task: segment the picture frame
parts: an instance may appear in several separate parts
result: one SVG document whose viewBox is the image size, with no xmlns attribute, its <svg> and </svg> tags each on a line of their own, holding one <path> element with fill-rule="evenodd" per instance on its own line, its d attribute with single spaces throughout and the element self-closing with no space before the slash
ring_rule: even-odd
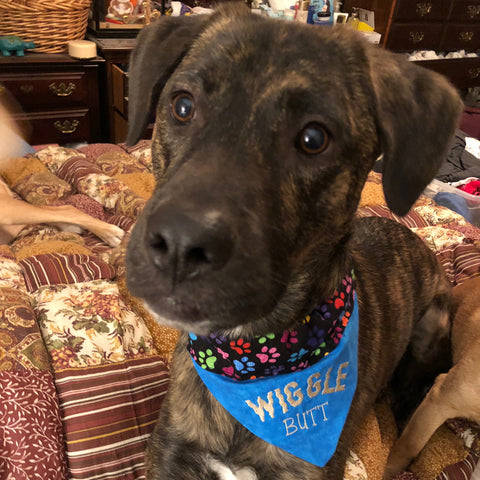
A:
<svg viewBox="0 0 480 480">
<path fill-rule="evenodd" d="M 88 24 L 88 30 L 99 38 L 112 37 L 134 38 L 143 27 L 150 22 L 151 18 L 159 15 L 165 11 L 165 0 L 92 0 Z"/>
</svg>

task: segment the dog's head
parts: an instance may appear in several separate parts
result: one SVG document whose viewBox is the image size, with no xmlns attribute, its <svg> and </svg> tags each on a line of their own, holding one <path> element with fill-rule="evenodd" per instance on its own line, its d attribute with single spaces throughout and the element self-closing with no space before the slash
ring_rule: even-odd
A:
<svg viewBox="0 0 480 480">
<path fill-rule="evenodd" d="M 143 133 L 152 109 L 157 108 L 152 153 L 158 186 L 133 230 L 127 257 L 127 277 L 130 290 L 143 299 L 159 320 L 200 333 L 243 325 L 257 333 L 285 328 L 291 319 L 329 293 L 347 268 L 345 247 L 365 179 L 380 154 L 384 156 L 384 190 L 390 208 L 399 215 L 405 214 L 435 173 L 444 156 L 457 121 L 461 103 L 446 79 L 367 43 L 349 29 L 310 26 L 264 18 L 235 6 L 227 6 L 208 16 L 161 19 L 141 32 L 131 60 L 128 144 L 134 144 Z"/>
</svg>

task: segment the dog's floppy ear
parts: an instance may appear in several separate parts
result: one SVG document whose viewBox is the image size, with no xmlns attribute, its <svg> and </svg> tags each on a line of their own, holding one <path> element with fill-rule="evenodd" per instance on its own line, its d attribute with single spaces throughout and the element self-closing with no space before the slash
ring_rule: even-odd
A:
<svg viewBox="0 0 480 480">
<path fill-rule="evenodd" d="M 197 15 L 199 16 L 162 17 L 144 28 L 138 36 L 137 41 L 130 60 L 129 89 L 129 124 L 126 144 L 130 146 L 138 142 L 146 128 L 151 114 L 157 103 L 161 91 L 168 79 L 189 49 L 195 38 L 199 35 L 208 19 L 209 15 Z"/>
<path fill-rule="evenodd" d="M 443 161 L 458 122 L 463 105 L 457 93 L 444 77 L 379 48 L 373 48 L 370 53 L 370 70 L 376 99 L 377 119 L 383 156 L 383 188 L 388 206 L 396 214 L 405 215 L 434 176 Z"/>
</svg>

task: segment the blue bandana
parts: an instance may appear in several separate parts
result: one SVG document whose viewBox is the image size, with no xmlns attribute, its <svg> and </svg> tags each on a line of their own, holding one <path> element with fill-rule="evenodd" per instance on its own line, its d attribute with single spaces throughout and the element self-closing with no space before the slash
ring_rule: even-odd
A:
<svg viewBox="0 0 480 480">
<path fill-rule="evenodd" d="M 343 283 L 345 288 L 324 303 L 331 305 L 340 295 L 345 303 L 338 318 L 330 318 L 331 325 L 339 323 L 345 325 L 339 338 L 333 348 L 316 361 L 303 362 L 304 368 L 289 369 L 287 373 L 277 372 L 267 375 L 262 371 L 263 375 L 257 378 L 250 372 L 252 379 L 239 379 L 208 367 L 205 355 L 194 351 L 191 343 L 190 352 L 198 374 L 208 389 L 228 412 L 250 431 L 260 438 L 308 462 L 323 468 L 335 452 L 355 392 L 357 381 L 358 305 L 351 278 L 347 276 L 348 281 Z M 310 314 L 302 324 L 311 329 Z M 194 346 L 197 337 L 191 333 L 191 338 Z M 212 342 L 210 352 L 215 349 Z M 315 308 L 322 310 L 322 305 Z"/>
</svg>

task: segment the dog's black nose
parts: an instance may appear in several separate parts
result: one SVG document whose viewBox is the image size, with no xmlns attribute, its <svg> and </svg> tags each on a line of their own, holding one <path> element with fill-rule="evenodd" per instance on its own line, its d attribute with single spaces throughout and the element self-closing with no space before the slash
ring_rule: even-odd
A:
<svg viewBox="0 0 480 480">
<path fill-rule="evenodd" d="M 163 274 L 169 276 L 174 284 L 182 281 L 187 278 L 193 278 L 211 270 L 219 269 L 227 263 L 233 251 L 233 238 L 230 230 L 227 225 L 213 214 L 195 218 L 175 208 L 160 207 L 148 218 L 146 237 L 147 245 L 152 261 Z"/>
</svg>

